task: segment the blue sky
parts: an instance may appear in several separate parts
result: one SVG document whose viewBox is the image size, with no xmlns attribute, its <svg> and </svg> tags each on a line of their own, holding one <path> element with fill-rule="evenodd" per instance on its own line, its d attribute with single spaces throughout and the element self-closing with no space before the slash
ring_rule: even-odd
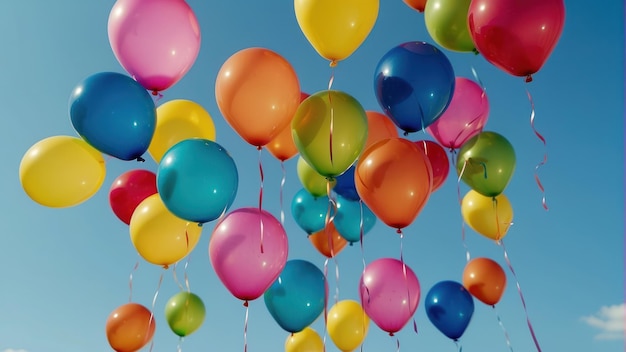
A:
<svg viewBox="0 0 626 352">
<path fill-rule="evenodd" d="M 495 310 L 477 302 L 472 321 L 460 341 L 465 350 L 489 352 L 507 350 L 505 335 L 497 320 L 499 316 L 515 351 L 536 350 L 527 325 L 527 315 L 543 351 L 624 351 L 624 7 L 618 0 L 598 5 L 580 1 L 566 1 L 566 25 L 557 47 L 531 83 L 504 73 L 477 55 L 445 51 L 457 76 L 472 78 L 473 67 L 487 90 L 491 109 L 486 129 L 500 133 L 514 145 L 518 166 L 505 192 L 514 210 L 514 223 L 504 242 L 526 303 L 523 307 L 514 277 L 504 261 L 503 248 L 467 229 L 464 244 L 457 188 L 464 194 L 469 189 L 451 174 L 442 188 L 434 192 L 414 223 L 404 230 L 403 255 L 421 282 L 422 298 L 414 317 L 419 333 L 409 324 L 396 335 L 402 350 L 454 351 L 456 347 L 427 320 L 423 299 L 429 288 L 441 280 L 460 280 L 465 262 L 465 243 L 474 257 L 483 256 L 496 260 L 507 270 L 508 288 Z M 105 71 L 125 73 L 113 54 L 107 38 L 107 19 L 114 1 L 3 1 L 0 8 L 2 126 L 0 136 L 3 155 L 0 177 L 0 256 L 5 264 L 0 301 L 0 352 L 48 352 L 109 351 L 104 328 L 108 313 L 129 300 L 129 277 L 132 273 L 132 300 L 152 308 L 158 323 L 152 351 L 174 351 L 180 340 L 167 327 L 163 314 L 165 301 L 179 289 L 171 269 L 166 271 L 142 260 L 130 243 L 128 226 L 117 219 L 108 205 L 108 190 L 113 180 L 123 172 L 139 167 L 157 171 L 151 159 L 143 164 L 106 158 L 106 180 L 96 195 L 78 206 L 60 209 L 47 208 L 33 202 L 23 191 L 17 174 L 20 162 L 28 147 L 51 135 L 75 135 L 68 114 L 68 99 L 74 86 L 89 75 Z M 301 32 L 290 1 L 190 1 L 202 31 L 201 51 L 193 67 L 181 81 L 163 93 L 162 101 L 187 98 L 204 106 L 216 124 L 217 141 L 231 153 L 239 168 L 240 182 L 233 208 L 257 205 L 260 185 L 258 152 L 235 133 L 221 116 L 213 94 L 216 75 L 223 62 L 238 50 L 258 46 L 276 51 L 291 63 L 298 75 L 302 91 L 311 94 L 327 88 L 331 73 L 327 61 L 319 57 Z M 378 61 L 390 48 L 407 41 L 433 42 L 425 28 L 423 14 L 412 10 L 400 0 L 383 0 L 374 29 L 363 44 L 334 70 L 333 88 L 352 94 L 366 110 L 380 111 L 373 89 L 373 72 Z M 182 351 L 219 350 L 243 350 L 245 309 L 223 286 L 210 265 L 207 248 L 213 224 L 208 223 L 189 260 L 178 265 L 177 278 L 188 277 L 191 290 L 203 298 L 207 311 L 204 325 L 180 344 Z M 395 231 L 379 221 L 362 245 L 348 246 L 328 266 L 328 280 L 341 299 L 358 299 L 357 283 L 364 264 L 380 257 L 399 257 L 401 243 Z M 296 157 L 284 163 L 287 171 L 283 202 L 290 259 L 305 259 L 323 268 L 325 258 L 316 252 L 289 214 L 290 199 L 301 188 L 296 171 Z M 249 351 L 280 351 L 288 334 L 271 318 L 262 300 L 250 302 L 246 341 Z M 265 150 L 260 154 L 264 172 L 264 208 L 278 216 L 280 209 L 281 164 Z M 372 324 L 362 350 L 367 351 L 396 350 L 396 340 Z M 544 211 L 533 171 L 546 152 L 549 160 L 538 172 L 545 189 L 549 211 Z M 536 113 L 535 126 L 548 141 L 545 148 L 530 126 L 531 107 L 525 90 L 532 94 Z M 408 136 L 414 140 L 431 138 L 421 131 Z M 312 327 L 324 333 L 322 317 Z M 337 350 L 327 338 L 327 351 Z"/>
</svg>

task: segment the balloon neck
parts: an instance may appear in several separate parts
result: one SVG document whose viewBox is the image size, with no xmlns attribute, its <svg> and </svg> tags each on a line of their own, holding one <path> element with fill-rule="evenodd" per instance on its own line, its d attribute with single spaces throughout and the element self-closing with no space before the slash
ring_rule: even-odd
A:
<svg viewBox="0 0 626 352">
<path fill-rule="evenodd" d="M 145 159 L 140 156 L 138 157 L 137 157 L 136 161 L 141 162 L 145 162 Z"/>
<path fill-rule="evenodd" d="M 402 229 L 398 228 L 397 230 L 396 228 L 396 233 L 400 235 L 402 234 Z"/>
<path fill-rule="evenodd" d="M 409 133 L 408 131 L 404 131 L 403 134 L 404 137 L 406 137 L 410 134 Z"/>
<path fill-rule="evenodd" d="M 333 68 L 337 66 L 338 62 L 337 60 L 331 60 L 329 64 L 329 67 Z"/>
<path fill-rule="evenodd" d="M 156 90 L 154 90 L 150 93 L 154 96 L 158 96 L 159 94 L 160 93 Z"/>
<path fill-rule="evenodd" d="M 243 306 L 247 308 L 249 305 L 248 300 L 244 300 L 243 305 Z"/>
<path fill-rule="evenodd" d="M 472 51 L 475 55 L 479 55 L 481 53 L 475 48 L 473 48 Z"/>
<path fill-rule="evenodd" d="M 203 223 L 197 223 L 198 228 L 199 227 L 203 227 Z"/>
<path fill-rule="evenodd" d="M 256 147 L 258 151 L 262 150 L 262 146 L 258 146 Z"/>
<path fill-rule="evenodd" d="M 533 81 L 533 78 L 531 74 L 530 74 L 526 76 L 525 81 L 527 83 L 529 83 Z"/>
<path fill-rule="evenodd" d="M 166 265 L 163 265 L 163 269 L 165 270 L 169 269 L 169 265 L 168 264 L 164 264 Z"/>
<path fill-rule="evenodd" d="M 395 336 L 393 332 L 389 332 L 389 336 L 393 337 L 394 336 Z"/>
</svg>

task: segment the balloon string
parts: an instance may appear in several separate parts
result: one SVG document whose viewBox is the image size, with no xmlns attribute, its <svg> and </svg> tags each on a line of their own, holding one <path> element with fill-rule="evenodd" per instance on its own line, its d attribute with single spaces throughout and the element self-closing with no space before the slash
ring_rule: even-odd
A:
<svg viewBox="0 0 626 352">
<path fill-rule="evenodd" d="M 323 268 L 323 272 L 325 280 L 325 286 L 326 286 L 324 298 L 324 324 L 323 341 L 324 349 L 325 351 L 326 341 L 327 326 L 328 318 L 328 300 L 329 302 L 328 295 L 328 268 L 329 258 L 326 258 L 324 262 Z"/>
<path fill-rule="evenodd" d="M 458 340 L 456 339 L 455 338 L 454 342 L 457 348 L 457 350 L 458 352 L 462 352 L 462 346 Z"/>
<path fill-rule="evenodd" d="M 333 143 L 334 121 L 334 110 L 331 93 L 329 89 L 328 94 L 328 96 L 330 108 L 330 116 L 329 137 L 329 150 L 330 156 L 329 154 L 331 166 L 333 165 Z"/>
<path fill-rule="evenodd" d="M 335 304 L 338 300 L 339 294 L 339 274 L 338 263 L 334 247 L 333 238 L 333 234 L 330 230 L 329 224 L 333 221 L 337 211 L 337 205 L 335 200 L 331 191 L 331 180 L 327 179 L 326 189 L 329 202 L 328 208 L 325 220 L 325 229 L 324 231 L 327 237 L 328 244 L 331 256 L 333 259 L 335 266 L 335 277 L 336 281 L 335 290 Z"/>
<path fill-rule="evenodd" d="M 153 97 L 153 101 L 155 105 L 156 106 L 159 101 L 163 98 L 163 94 L 158 91 L 155 90 L 151 92 L 151 93 Z"/>
<path fill-rule="evenodd" d="M 177 352 L 182 352 L 182 344 L 184 340 L 184 339 L 185 338 L 181 337 L 180 336 L 177 348 Z"/>
<path fill-rule="evenodd" d="M 519 281 L 511 263 L 503 241 L 501 239 L 498 244 L 501 245 L 503 249 L 505 259 L 509 269 L 515 278 L 517 290 L 521 300 L 523 308 L 525 312 L 527 324 L 531 335 L 536 347 L 538 352 L 541 352 L 541 350 L 529 317 L 526 304 L 520 285 Z"/>
<path fill-rule="evenodd" d="M 365 257 L 363 240 L 364 236 L 364 218 L 363 203 L 362 199 L 359 199 L 360 210 L 360 214 L 359 235 L 359 239 L 361 252 L 363 268 L 363 273 L 365 272 L 366 264 Z"/>
<path fill-rule="evenodd" d="M 498 209 L 498 202 L 496 196 L 492 197 L 493 210 L 495 215 L 496 229 L 496 243 L 500 243 L 499 242 L 502 238 L 504 236 L 501 232 L 500 222 L 499 218 Z"/>
<path fill-rule="evenodd" d="M 548 208 L 546 201 L 546 196 L 544 187 L 541 182 L 538 173 L 539 168 L 546 164 L 548 158 L 546 149 L 542 161 L 538 163 L 535 167 L 534 177 L 539 189 L 542 193 L 542 206 L 547 212 Z M 537 131 L 534 125 L 535 115 L 535 108 L 534 104 L 533 99 L 527 88 L 526 91 L 531 107 L 530 123 L 534 133 L 543 144 L 545 150 L 547 147 L 546 139 Z"/>
<path fill-rule="evenodd" d="M 466 261 L 469 262 L 471 257 L 469 249 L 466 242 L 465 223 L 464 219 L 463 221 L 462 219 L 462 225 L 461 229 L 462 237 L 462 243 L 464 248 L 466 252 Z M 463 164 L 463 166 L 459 174 L 457 181 L 457 193 L 459 205 L 462 206 L 462 199 L 460 191 L 460 185 L 463 174 L 464 174 L 467 163 L 467 159 Z"/>
<path fill-rule="evenodd" d="M 486 88 L 481 79 L 480 79 L 476 69 L 472 66 L 471 69 L 474 79 L 477 81 L 483 92 L 481 96 L 483 99 L 486 93 Z"/>
<path fill-rule="evenodd" d="M 259 201 L 258 208 L 259 206 L 260 226 L 260 252 L 264 254 L 264 245 L 263 247 L 264 239 L 264 226 L 263 219 L 261 215 L 263 198 L 264 178 L 264 173 L 262 163 L 262 147 L 258 147 L 259 155 L 258 153 L 258 158 L 260 178 L 260 184 Z"/>
<path fill-rule="evenodd" d="M 285 225 L 284 224 L 285 216 L 283 200 L 284 188 L 286 181 L 286 169 L 284 163 L 284 161 L 281 161 L 280 165 L 281 165 L 282 176 L 280 186 L 280 192 L 279 196 L 280 202 L 280 214 L 281 224 Z"/>
<path fill-rule="evenodd" d="M 160 289 L 163 279 L 164 273 L 162 270 L 158 283 L 157 288 L 153 297 L 151 309 L 151 312 L 147 329 L 146 336 L 149 336 L 148 332 L 149 332 L 151 328 L 154 321 L 154 311 L 156 303 L 156 302 Z M 151 352 L 153 348 L 154 344 L 154 340 L 153 339 L 149 351 Z"/>
<path fill-rule="evenodd" d="M 244 329 L 243 333 L 244 341 L 244 352 L 247 352 L 247 344 L 248 346 L 247 339 L 248 320 L 249 318 L 249 306 L 247 301 L 245 301 L 244 304 L 245 310 Z"/>
<path fill-rule="evenodd" d="M 407 273 L 407 269 L 403 256 L 403 240 L 404 236 L 402 231 L 401 229 L 397 229 L 397 233 L 399 234 L 400 238 L 400 260 L 402 264 L 402 269 L 407 291 L 407 308 L 409 311 L 409 315 L 413 315 L 411 313 L 411 295 L 409 286 Z M 417 333 L 417 326 L 415 320 L 413 320 L 414 331 Z"/>
<path fill-rule="evenodd" d="M 189 257 L 188 257 L 185 263 L 184 268 L 184 275 L 185 287 L 181 284 L 178 278 L 176 268 L 177 270 L 177 264 L 174 264 L 173 268 L 172 269 L 174 280 L 180 289 L 182 291 L 187 290 L 185 291 L 190 292 L 190 288 L 187 271 L 188 266 L 189 262 Z"/>
<path fill-rule="evenodd" d="M 396 336 L 396 352 L 400 352 L 400 342 L 399 337 Z"/>
<path fill-rule="evenodd" d="M 498 313 L 495 305 L 492 305 L 493 309 L 494 312 L 497 318 L 498 323 L 502 330 L 504 334 L 506 341 L 508 347 L 511 352 L 513 352 L 513 350 L 507 330 L 506 330 L 502 321 L 499 314 Z"/>
<path fill-rule="evenodd" d="M 129 276 L 129 291 L 130 289 L 129 298 L 129 302 L 132 302 L 133 283 L 133 274 L 137 269 L 139 265 L 139 261 L 137 261 L 134 266 Z"/>
</svg>

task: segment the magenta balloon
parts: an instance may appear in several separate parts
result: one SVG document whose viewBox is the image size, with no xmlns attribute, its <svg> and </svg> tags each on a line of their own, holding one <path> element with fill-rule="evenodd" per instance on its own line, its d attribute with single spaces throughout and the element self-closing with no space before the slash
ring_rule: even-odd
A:
<svg viewBox="0 0 626 352">
<path fill-rule="evenodd" d="M 489 104 L 487 96 L 482 87 L 475 82 L 469 79 L 460 77 L 456 77 L 455 82 L 455 88 L 452 99 L 448 107 L 438 119 L 425 129 L 432 136 L 443 146 L 452 149 L 457 149 L 472 137 L 482 131 L 487 121 L 489 113 Z"/>
<path fill-rule="evenodd" d="M 412 317 L 417 309 L 421 293 L 419 281 L 411 268 L 399 260 L 391 258 L 380 258 L 367 265 L 361 277 L 359 290 L 361 303 L 367 315 L 375 322 L 378 327 L 392 335 L 403 328 Z"/>
<path fill-rule="evenodd" d="M 212 265 L 218 277 L 228 290 L 236 297 L 245 301 L 253 300 L 261 296 L 272 284 L 278 277 L 286 264 L 288 253 L 288 242 L 286 233 L 281 223 L 271 214 L 261 209 L 252 207 L 237 209 L 226 215 L 216 226 L 211 236 L 209 246 L 209 254 Z"/>
<path fill-rule="evenodd" d="M 181 79 L 193 65 L 199 53 L 201 37 L 198 21 L 192 9 L 184 0 L 117 0 L 111 10 L 108 20 L 108 35 L 110 44 L 116 58 L 126 71 L 139 83 L 148 90 L 155 92 L 161 91 L 170 87 Z"/>
</svg>

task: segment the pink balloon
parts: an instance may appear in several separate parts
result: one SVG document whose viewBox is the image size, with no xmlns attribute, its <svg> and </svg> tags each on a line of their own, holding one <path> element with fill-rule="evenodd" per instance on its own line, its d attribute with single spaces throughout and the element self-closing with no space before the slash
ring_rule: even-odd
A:
<svg viewBox="0 0 626 352">
<path fill-rule="evenodd" d="M 235 297 L 245 301 L 253 300 L 261 296 L 278 277 L 286 264 L 288 253 L 288 242 L 286 233 L 281 223 L 271 214 L 261 209 L 252 207 L 237 209 L 226 215 L 217 225 L 212 233 L 209 245 L 209 254 L 212 265 L 220 280 Z"/>
<path fill-rule="evenodd" d="M 110 44 L 116 58 L 127 72 L 141 85 L 155 94 L 170 87 L 180 80 L 188 71 L 196 60 L 200 48 L 201 34 L 197 19 L 192 9 L 184 0 L 117 0 L 110 12 L 108 22 L 108 35 Z"/>
<path fill-rule="evenodd" d="M 425 154 L 430 162 L 433 173 L 433 183 L 431 192 L 433 192 L 441 187 L 445 181 L 449 173 L 450 166 L 450 162 L 445 150 L 442 146 L 435 142 L 427 140 L 422 140 L 414 142 Z"/>
<path fill-rule="evenodd" d="M 404 263 L 394 258 L 380 258 L 367 265 L 361 277 L 360 284 L 360 295 L 361 303 L 367 315 L 375 322 L 378 327 L 392 335 L 403 328 L 415 313 L 419 302 L 421 292 L 419 282 L 413 271 Z"/>
<path fill-rule="evenodd" d="M 487 96 L 484 90 L 476 83 L 468 78 L 458 77 L 455 80 L 455 89 L 450 103 L 448 107 L 438 119 L 425 129 L 432 136 L 443 146 L 452 149 L 457 149 L 472 137 L 482 131 L 487 121 L 489 113 L 489 104 Z"/>
</svg>

